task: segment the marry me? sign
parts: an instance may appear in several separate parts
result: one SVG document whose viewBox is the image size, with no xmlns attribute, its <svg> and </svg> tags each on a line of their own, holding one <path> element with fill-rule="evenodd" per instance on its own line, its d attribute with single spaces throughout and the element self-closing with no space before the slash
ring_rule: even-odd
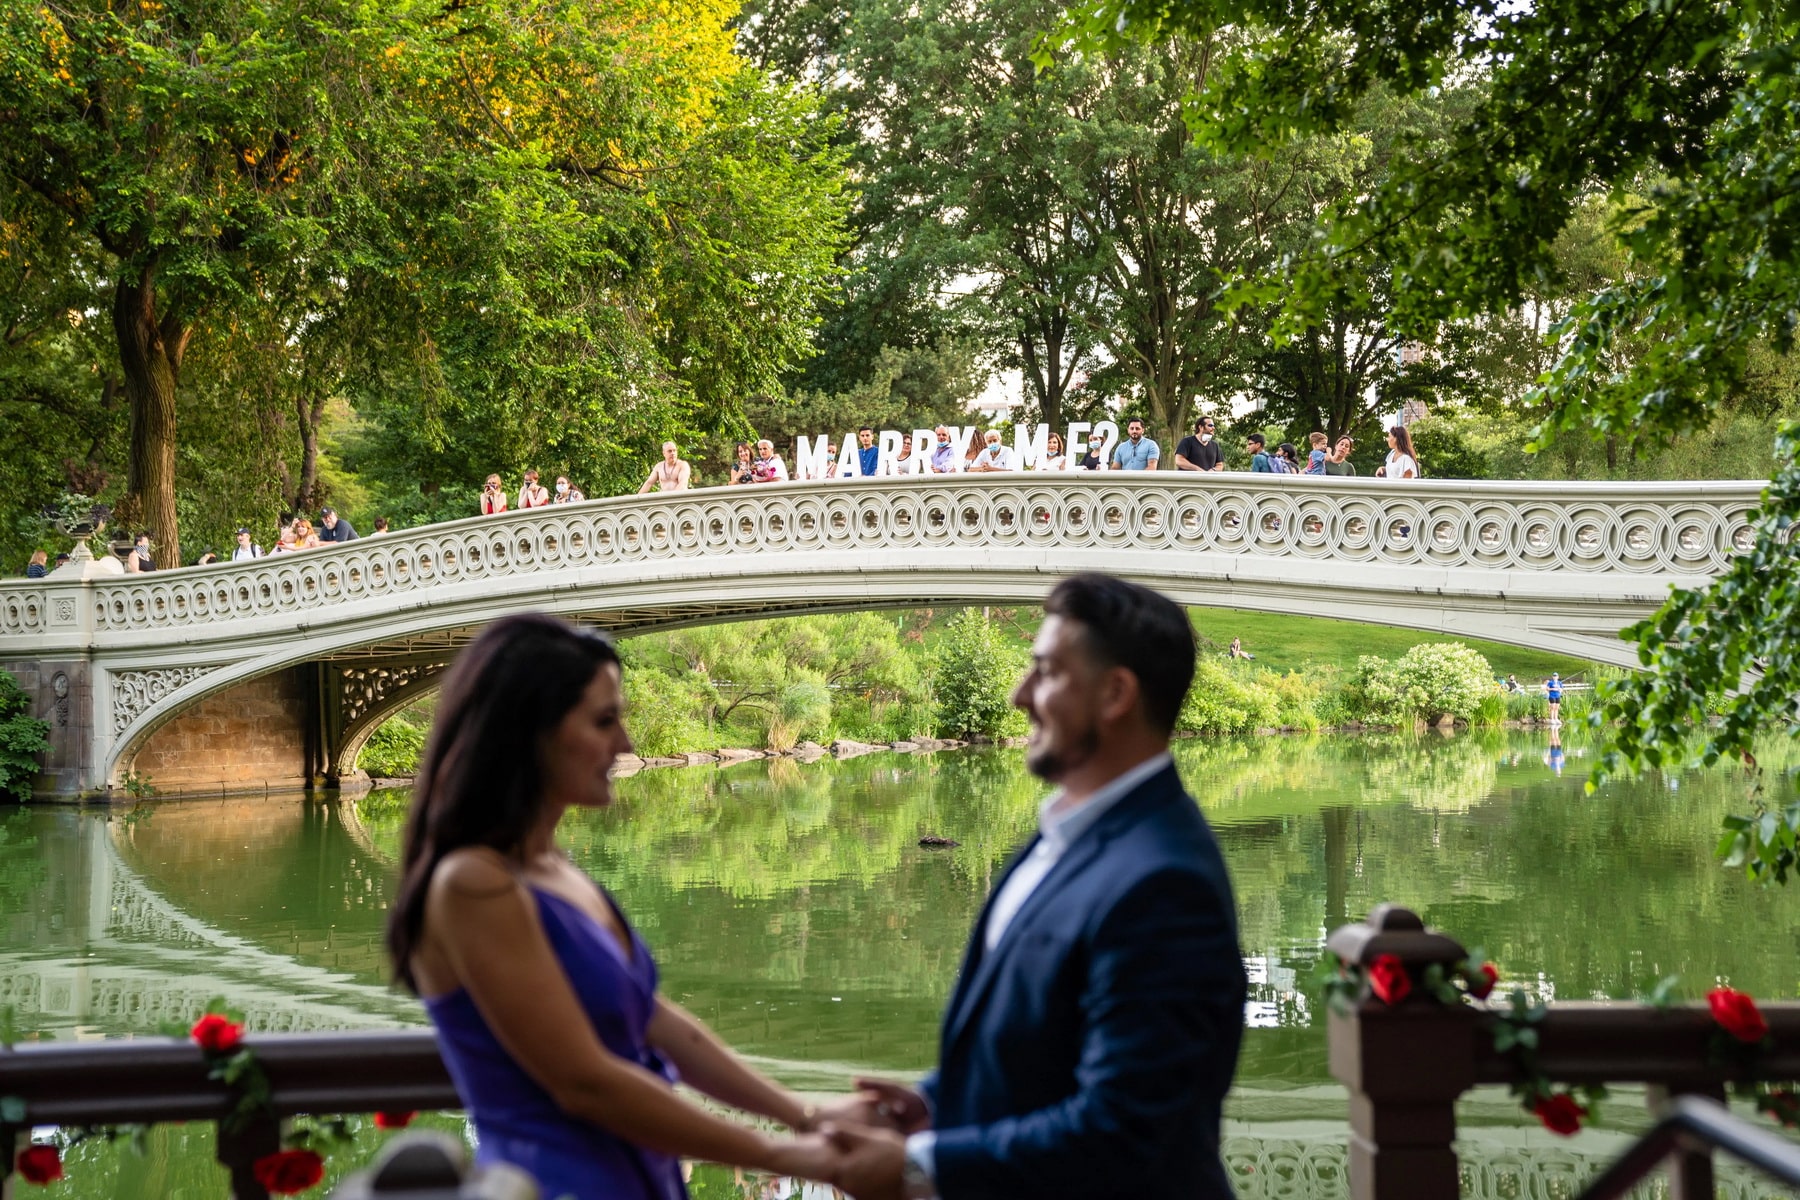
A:
<svg viewBox="0 0 1800 1200">
<path fill-rule="evenodd" d="M 881 430 L 877 435 L 878 463 L 874 475 L 929 474 L 938 439 L 933 429 L 913 429 L 909 435 L 897 430 Z M 1013 426 L 1013 468 L 1018 470 L 1047 469 L 1049 424 Z M 1116 422 L 1105 420 L 1097 423 L 1073 422 L 1066 430 L 1064 470 L 1073 470 L 1081 456 L 1074 449 L 1085 444 L 1090 431 L 1104 439 L 1097 456 L 1105 464 L 1118 440 L 1119 431 Z M 830 436 L 800 436 L 797 440 L 793 479 L 828 478 Z M 979 426 L 946 426 L 952 448 L 949 471 L 965 471 L 970 453 L 980 447 L 976 439 Z M 836 478 L 858 477 L 862 474 L 855 433 L 842 437 L 836 465 Z"/>
</svg>

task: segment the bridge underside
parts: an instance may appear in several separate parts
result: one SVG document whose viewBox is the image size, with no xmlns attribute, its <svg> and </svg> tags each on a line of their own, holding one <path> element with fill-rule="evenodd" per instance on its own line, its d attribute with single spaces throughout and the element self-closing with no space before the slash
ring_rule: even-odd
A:
<svg viewBox="0 0 1800 1200">
<path fill-rule="evenodd" d="M 1037 605 L 1063 572 L 1033 571 L 1015 576 L 916 571 L 854 574 L 837 587 L 818 573 L 757 580 L 751 598 L 742 580 L 717 582 L 669 578 L 633 587 L 553 590 L 457 618 L 456 605 L 441 605 L 396 619 L 387 613 L 375 641 L 348 622 L 324 636 L 283 639 L 266 653 L 207 670 L 183 681 L 122 739 L 95 784 L 118 786 L 134 772 L 167 794 L 289 788 L 331 783 L 351 773 L 367 738 L 391 716 L 435 691 L 451 659 L 486 623 L 508 611 L 548 611 L 625 636 L 721 622 L 807 614 L 989 604 Z M 1434 636 L 1487 639 L 1623 666 L 1635 665 L 1635 648 L 1613 632 L 1648 610 L 1644 602 L 1622 606 L 1572 600 L 1554 613 L 1540 599 L 1523 609 L 1501 597 L 1368 594 L 1368 590 L 1268 581 L 1172 578 L 1163 570 L 1140 580 L 1192 608 L 1229 607 L 1406 627 Z"/>
</svg>

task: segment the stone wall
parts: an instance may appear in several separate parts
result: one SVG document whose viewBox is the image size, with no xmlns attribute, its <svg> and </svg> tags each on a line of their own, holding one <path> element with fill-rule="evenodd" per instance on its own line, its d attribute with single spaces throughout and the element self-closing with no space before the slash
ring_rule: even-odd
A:
<svg viewBox="0 0 1800 1200">
<path fill-rule="evenodd" d="M 90 663 L 80 660 L 42 660 L 0 663 L 0 668 L 13 675 L 32 702 L 32 714 L 49 725 L 48 739 L 52 747 L 45 758 L 44 771 L 36 781 L 35 790 L 39 796 L 72 796 L 78 794 L 88 773 L 94 741 L 92 727 L 92 675 Z"/>
<path fill-rule="evenodd" d="M 163 795 L 204 792 L 234 792 L 305 787 L 307 780 L 308 715 L 300 668 L 292 668 L 251 680 L 201 701 L 156 730 L 123 768 L 142 774 Z"/>
</svg>

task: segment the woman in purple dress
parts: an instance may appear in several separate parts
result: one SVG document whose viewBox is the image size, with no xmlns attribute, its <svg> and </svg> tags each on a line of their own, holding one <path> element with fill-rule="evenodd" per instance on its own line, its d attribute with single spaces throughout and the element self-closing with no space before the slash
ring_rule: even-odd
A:
<svg viewBox="0 0 1800 1200">
<path fill-rule="evenodd" d="M 829 1179 L 836 1152 L 814 1129 L 822 1115 L 786 1089 L 747 1067 L 699 1021 L 659 994 L 651 952 L 609 895 L 574 865 L 554 841 L 557 823 L 570 807 L 604 807 L 612 801 L 608 769 L 633 746 L 622 720 L 621 665 L 611 639 L 543 615 L 502 618 L 479 635 L 450 670 L 421 766 L 405 835 L 402 881 L 388 923 L 388 944 L 400 981 L 421 997 L 436 1028 L 442 1056 L 478 1131 L 478 1161 L 506 1161 L 535 1176 L 543 1196 L 598 1200 L 680 1200 L 685 1194 L 678 1158 L 703 1159 L 788 1175 Z M 675 1093 L 676 1078 L 726 1105 L 785 1124 L 796 1136 L 775 1137 L 713 1114 Z M 830 1115 L 855 1120 L 866 1100 L 846 1097 Z"/>
</svg>

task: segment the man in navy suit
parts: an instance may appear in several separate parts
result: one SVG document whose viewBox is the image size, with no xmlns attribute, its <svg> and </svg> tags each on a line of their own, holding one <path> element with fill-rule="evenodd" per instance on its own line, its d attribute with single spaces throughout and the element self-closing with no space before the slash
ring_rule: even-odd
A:
<svg viewBox="0 0 1800 1200">
<path fill-rule="evenodd" d="M 1083 575 L 1065 580 L 1051 593 L 1029 671 L 1012 698 L 1030 719 L 1027 767 L 1058 787 L 1041 808 L 1038 834 L 1010 864 L 976 924 L 943 1025 L 938 1069 L 914 1090 L 894 1083 L 859 1080 L 869 1105 L 890 1127 L 840 1126 L 833 1133 L 846 1158 L 832 1181 L 863 1200 L 996 1200 L 1167 1196 L 1187 1200 L 1229 1200 L 1232 1192 L 1220 1158 L 1221 1103 L 1233 1078 L 1247 989 L 1228 875 L 1210 830 L 1173 768 L 1167 744 L 1194 671 L 1195 641 L 1183 609 L 1152 591 L 1108 576 Z"/>
</svg>

